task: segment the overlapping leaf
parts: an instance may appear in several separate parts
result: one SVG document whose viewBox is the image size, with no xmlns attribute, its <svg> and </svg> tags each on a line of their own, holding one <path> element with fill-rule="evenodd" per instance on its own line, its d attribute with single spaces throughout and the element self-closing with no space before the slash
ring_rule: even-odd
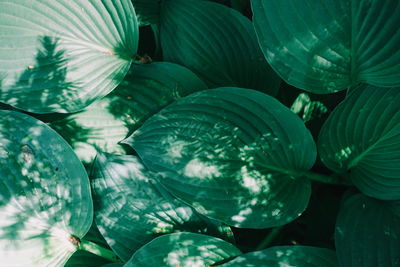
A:
<svg viewBox="0 0 400 267">
<path fill-rule="evenodd" d="M 336 255 L 334 251 L 328 249 L 305 246 L 276 246 L 278 247 L 273 247 L 263 250 L 244 254 L 225 264 L 222 264 L 221 267 L 227 267 L 231 266 L 234 267 L 238 266 L 245 267 L 275 266 L 323 267 L 339 267 Z"/>
<path fill-rule="evenodd" d="M 206 85 L 193 73 L 189 70 L 176 64 L 165 62 L 157 62 L 155 63 L 140 65 L 134 65 L 119 86 L 110 94 L 101 100 L 97 101 L 81 112 L 73 114 L 61 120 L 53 122 L 51 126 L 59 132 L 73 147 L 79 158 L 85 162 L 91 163 L 96 154 L 96 150 L 99 149 L 104 152 L 124 154 L 124 149 L 117 143 L 125 138 L 132 129 L 137 127 L 145 119 L 153 114 L 169 103 L 193 92 L 206 89 Z"/>
<path fill-rule="evenodd" d="M 364 194 L 380 199 L 400 199 L 400 88 L 381 88 L 370 86 L 361 86 L 353 91 L 330 115 L 321 130 L 319 137 L 319 150 L 322 161 L 331 169 L 340 173 L 346 173 L 352 181 Z"/>
<path fill-rule="evenodd" d="M 192 94 L 167 107 L 149 119 L 124 142 L 132 146 L 151 170 L 160 173 L 160 181 L 172 193 L 195 207 L 199 212 L 238 227 L 255 228 L 264 228 L 287 223 L 300 215 L 307 205 L 310 193 L 310 182 L 301 178 L 301 172 L 310 168 L 315 161 L 316 151 L 313 139 L 301 120 L 287 108 L 270 96 L 253 90 L 237 88 L 218 88 Z"/>
<path fill-rule="evenodd" d="M 81 239 L 89 229 L 92 222 L 93 210 L 88 177 L 81 163 L 66 142 L 45 124 L 27 115 L 10 111 L 0 111 L 0 218 L 0 257 L 2 266 L 60 266 L 64 264 L 77 248 L 71 241 L 71 235 Z"/>
<path fill-rule="evenodd" d="M 345 200 L 339 213 L 336 226 L 335 239 L 338 256 L 341 266 L 363 266 L 367 267 L 380 266 L 398 266 L 400 263 L 400 205 L 399 201 L 383 201 L 370 198 L 361 194 L 356 194 L 349 197 Z"/>
<path fill-rule="evenodd" d="M 160 42 L 165 60 L 178 63 L 187 67 L 199 75 L 210 87 L 233 86 L 255 89 L 274 95 L 279 87 L 280 81 L 278 77 L 267 64 L 258 45 L 252 22 L 235 10 L 213 2 L 194 0 L 174 0 L 172 1 L 164 1 L 162 5 L 160 23 Z"/>
<path fill-rule="evenodd" d="M 136 54 L 138 39 L 138 31 L 135 13 L 130 0 L 116 1 L 63 1 L 41 0 L 28 1 L 22 0 L 0 0 L 0 73 L 3 77 L 0 97 L 1 101 L 21 109 L 39 113 L 60 112 L 70 112 L 79 110 L 112 91 L 121 81 L 129 68 L 132 59 Z"/>
<path fill-rule="evenodd" d="M 129 267 L 144 266 L 142 267 L 164 266 L 177 267 L 210 266 L 218 262 L 237 256 L 242 253 L 234 246 L 227 242 L 217 238 L 199 234 L 187 233 L 176 233 L 162 236 L 155 239 L 138 250 L 124 266 Z"/>
<path fill-rule="evenodd" d="M 396 0 L 379 1 L 359 0 L 252 0 L 253 20 L 260 44 L 265 56 L 270 64 L 286 82 L 299 88 L 316 93 L 328 93 L 344 89 L 360 82 L 364 82 L 377 86 L 400 86 L 400 31 L 398 30 L 400 22 L 400 2 Z"/>
<path fill-rule="evenodd" d="M 99 154 L 95 162 L 92 175 L 92 186 L 94 194 L 96 222 L 101 232 L 111 247 L 123 260 L 127 261 L 136 250 L 159 235 L 179 231 L 186 231 L 210 234 L 226 239 L 231 239 L 233 235 L 229 227 L 201 216 L 193 208 L 171 196 L 155 179 L 156 175 L 145 168 L 138 158 L 131 156 L 122 156 Z"/>
<path fill-rule="evenodd" d="M 151 24 L 158 24 L 160 15 L 160 0 L 132 0 L 132 3 L 135 9 L 140 26 L 143 26 Z"/>
</svg>

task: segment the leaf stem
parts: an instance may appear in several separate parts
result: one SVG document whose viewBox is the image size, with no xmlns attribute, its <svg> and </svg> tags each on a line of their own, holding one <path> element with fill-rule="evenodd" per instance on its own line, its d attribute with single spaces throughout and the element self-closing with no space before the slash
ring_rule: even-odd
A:
<svg viewBox="0 0 400 267">
<path fill-rule="evenodd" d="M 78 248 L 79 250 L 83 250 L 99 256 L 113 262 L 121 262 L 121 261 L 117 255 L 112 251 L 108 249 L 102 247 L 92 242 L 85 240 L 81 240 L 79 245 Z"/>
<path fill-rule="evenodd" d="M 267 248 L 277 236 L 282 230 L 283 228 L 283 226 L 282 226 L 271 229 L 271 230 L 268 234 L 260 243 L 257 247 L 256 250 L 261 250 Z"/>
</svg>

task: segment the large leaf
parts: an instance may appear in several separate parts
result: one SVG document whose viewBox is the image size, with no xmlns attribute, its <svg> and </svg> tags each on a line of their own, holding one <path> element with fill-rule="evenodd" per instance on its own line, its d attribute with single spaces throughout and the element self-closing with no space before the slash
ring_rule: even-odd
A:
<svg viewBox="0 0 400 267">
<path fill-rule="evenodd" d="M 254 17 L 254 23 L 261 47 L 267 60 L 286 82 L 299 88 L 316 93 L 328 93 L 344 89 L 362 82 L 378 86 L 400 86 L 400 33 L 399 29 L 400 19 L 400 2 L 396 0 L 377 1 L 363 0 L 251 0 Z"/>
<path fill-rule="evenodd" d="M 0 71 L 3 77 L 0 95 L 0 100 L 6 103 L 21 109 L 39 113 L 58 112 L 70 112 L 79 110 L 112 91 L 120 82 L 129 68 L 132 59 L 136 54 L 138 42 L 138 33 L 136 17 L 130 0 L 114 1 L 82 1 L 72 0 L 68 1 L 36 0 L 27 1 L 23 0 L 0 0 Z"/>
<path fill-rule="evenodd" d="M 88 177 L 82 165 L 69 146 L 64 140 L 45 124 L 25 114 L 9 111 L 0 111 L 0 220 L 0 257 L 2 266 L 62 266 L 77 248 L 72 241 L 83 237 L 89 229 L 92 222 L 93 213 L 91 196 Z"/>
<path fill-rule="evenodd" d="M 273 247 L 263 250 L 244 254 L 225 264 L 222 264 L 221 267 L 237 266 L 246 267 L 275 266 L 281 266 L 312 267 L 339 267 L 336 255 L 334 251 L 328 249 L 305 246 L 276 246 L 278 247 Z"/>
<path fill-rule="evenodd" d="M 59 132 L 72 146 L 80 159 L 86 163 L 91 163 L 95 156 L 97 150 L 112 153 L 125 154 L 124 149 L 117 143 L 127 137 L 129 132 L 136 128 L 148 117 L 159 111 L 164 106 L 190 93 L 201 90 L 207 89 L 206 85 L 193 73 L 184 67 L 172 63 L 164 62 L 155 62 L 155 63 L 140 65 L 133 65 L 131 69 L 117 88 L 104 98 L 94 103 L 81 112 L 73 114 L 63 119 L 51 123 L 51 126 Z"/>
<path fill-rule="evenodd" d="M 217 238 L 199 234 L 187 233 L 176 233 L 162 236 L 155 239 L 138 250 L 124 266 L 127 267 L 134 267 L 138 266 L 147 267 L 162 266 L 169 267 L 174 267 L 178 266 L 182 267 L 205 266 L 209 266 L 213 264 L 241 254 L 239 250 L 231 244 L 222 240 Z"/>
<path fill-rule="evenodd" d="M 223 221 L 230 225 L 248 228 L 264 228 L 284 224 L 292 220 L 301 214 L 307 205 L 310 193 L 310 182 L 298 176 L 313 165 L 316 155 L 316 149 L 313 139 L 301 120 L 292 112 L 272 97 L 253 90 L 237 88 L 219 88 L 195 93 L 177 101 L 149 119 L 125 141 L 132 146 L 151 170 L 161 173 L 160 182 L 175 195 L 192 205 L 201 213 Z"/>
<path fill-rule="evenodd" d="M 80 251 L 75 252 L 65 265 L 65 267 L 97 267 L 105 265 L 110 263 L 110 261 L 94 254 L 82 250 L 78 250 Z"/>
<path fill-rule="evenodd" d="M 339 213 L 336 226 L 335 239 L 338 257 L 341 266 L 361 266 L 366 267 L 383 266 L 381 267 L 399 266 L 400 262 L 400 205 L 399 201 L 383 201 L 370 198 L 361 194 L 355 194 L 346 199 L 343 204 Z"/>
<path fill-rule="evenodd" d="M 381 199 L 400 199 L 400 88 L 379 88 L 371 86 L 361 86 L 353 91 L 330 115 L 321 130 L 318 142 L 321 159 L 330 169 L 340 173 L 347 173 L 355 185 L 366 195 Z"/>
<path fill-rule="evenodd" d="M 94 164 L 92 176 L 92 185 L 94 196 L 96 222 L 101 232 L 111 247 L 121 259 L 128 261 L 135 251 L 159 235 L 173 232 L 188 231 L 209 234 L 226 239 L 232 238 L 233 234 L 230 228 L 200 215 L 193 208 L 171 196 L 155 179 L 156 175 L 145 168 L 138 158 L 133 156 L 123 156 L 99 154 Z"/>
<path fill-rule="evenodd" d="M 207 1 L 191 0 L 175 0 L 163 2 L 160 21 L 160 39 L 164 60 L 175 62 L 188 67 L 204 79 L 210 87 L 233 86 L 255 89 L 274 95 L 279 87 L 280 80 L 267 64 L 258 45 L 255 33 L 251 23 L 248 19 L 235 10 L 219 4 Z"/>
</svg>

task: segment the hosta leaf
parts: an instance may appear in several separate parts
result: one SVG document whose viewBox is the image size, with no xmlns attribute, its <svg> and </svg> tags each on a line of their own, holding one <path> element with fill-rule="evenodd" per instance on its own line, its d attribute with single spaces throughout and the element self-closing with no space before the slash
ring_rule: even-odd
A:
<svg viewBox="0 0 400 267">
<path fill-rule="evenodd" d="M 241 254 L 241 252 L 234 246 L 227 242 L 217 238 L 199 234 L 187 233 L 176 233 L 162 236 L 155 239 L 138 250 L 124 266 L 129 267 L 140 266 L 144 267 L 163 266 L 169 266 L 174 267 L 178 266 L 182 267 L 205 266 L 209 266 L 213 264 Z"/>
<path fill-rule="evenodd" d="M 266 58 L 271 65 L 287 83 L 311 92 L 320 93 L 328 93 L 344 89 L 350 86 L 363 82 L 378 86 L 400 86 L 400 80 L 400 34 L 399 28 L 400 20 L 400 2 L 396 0 L 379 1 L 359 0 L 252 0 L 253 20 L 260 44 Z"/>
<path fill-rule="evenodd" d="M 82 250 L 78 250 L 80 251 L 75 252 L 65 265 L 65 267 L 97 267 L 105 265 L 110 263 L 110 261 L 94 254 Z"/>
<path fill-rule="evenodd" d="M 120 156 L 108 154 L 99 154 L 94 164 L 92 176 L 92 185 L 95 203 L 95 214 L 96 222 L 101 232 L 113 250 L 124 260 L 128 260 L 136 250 L 159 235 L 179 231 L 186 231 L 210 234 L 227 239 L 232 238 L 233 234 L 230 228 L 200 215 L 193 208 L 171 196 L 155 179 L 155 174 L 146 169 L 138 158 L 133 156 Z"/>
<path fill-rule="evenodd" d="M 116 1 L 79 1 L 75 0 L 67 1 L 37 0 L 32 1 L 18 0 L 0 0 L 0 71 L 4 76 L 0 93 L 0 100 L 6 103 L 21 109 L 39 113 L 60 112 L 70 112 L 79 110 L 112 91 L 120 82 L 129 68 L 132 59 L 136 54 L 138 42 L 138 33 L 136 17 L 130 0 Z"/>
<path fill-rule="evenodd" d="M 344 201 L 338 216 L 336 226 L 335 239 L 338 257 L 341 266 L 361 266 L 366 267 L 383 266 L 387 267 L 400 265 L 400 205 L 399 201 L 383 201 L 370 198 L 361 194 L 354 194 Z"/>
<path fill-rule="evenodd" d="M 81 239 L 90 228 L 93 216 L 92 203 L 88 177 L 81 163 L 66 142 L 50 128 L 43 123 L 25 114 L 2 110 L 0 114 L 0 219 L 0 257 L 2 266 L 62 266 L 77 248 L 71 243 L 71 235 Z"/>
<path fill-rule="evenodd" d="M 335 267 L 339 266 L 335 252 L 328 249 L 305 246 L 276 246 L 278 247 L 273 247 L 263 250 L 244 254 L 225 264 L 222 264 L 221 267 L 237 266 L 246 267 L 273 266 L 287 266 L 310 267 Z"/>
<path fill-rule="evenodd" d="M 149 119 L 124 142 L 132 146 L 151 170 L 159 173 L 161 183 L 172 193 L 195 207 L 199 212 L 234 226 L 249 228 L 264 228 L 287 223 L 300 215 L 307 205 L 310 193 L 310 182 L 302 178 L 294 179 L 313 165 L 316 155 L 316 149 L 313 139 L 301 120 L 292 112 L 272 97 L 253 90 L 237 88 L 219 88 L 195 93 L 181 99 L 167 107 Z"/>
<path fill-rule="evenodd" d="M 353 183 L 365 194 L 380 199 L 400 199 L 400 88 L 380 88 L 372 86 L 361 86 L 353 91 L 330 115 L 321 130 L 319 137 L 319 150 L 322 161 L 331 169 L 340 173 L 347 172 Z"/>
<path fill-rule="evenodd" d="M 165 1 L 162 5 L 160 24 L 160 40 L 164 58 L 166 60 L 186 66 L 203 78 L 210 87 L 233 86 L 256 89 L 274 95 L 279 87 L 280 81 L 278 77 L 267 64 L 258 45 L 255 33 L 251 23 L 248 19 L 235 10 L 213 2 L 194 0 L 176 0 L 172 1 Z"/>
<path fill-rule="evenodd" d="M 94 103 L 81 112 L 73 114 L 64 119 L 53 122 L 51 126 L 59 132 L 72 146 L 80 159 L 89 164 L 95 156 L 98 149 L 111 153 L 125 154 L 124 149 L 117 143 L 125 138 L 132 129 L 137 127 L 146 118 L 160 110 L 164 106 L 190 93 L 201 90 L 207 89 L 206 85 L 193 73 L 184 67 L 172 63 L 164 62 L 155 62 L 155 63 L 140 65 L 134 65 L 119 86 L 111 93 L 104 98 Z"/>
<path fill-rule="evenodd" d="M 158 24 L 160 15 L 160 1 L 158 0 L 132 0 L 132 3 L 135 9 L 140 26 L 143 26 L 151 24 Z"/>
</svg>

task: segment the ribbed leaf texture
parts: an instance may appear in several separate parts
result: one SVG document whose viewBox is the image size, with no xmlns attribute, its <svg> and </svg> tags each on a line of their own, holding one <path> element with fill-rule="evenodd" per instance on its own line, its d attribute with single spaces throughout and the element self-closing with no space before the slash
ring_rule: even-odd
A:
<svg viewBox="0 0 400 267">
<path fill-rule="evenodd" d="M 389 200 L 400 199 L 400 88 L 380 88 L 372 86 L 361 86 L 348 94 L 347 98 L 331 113 L 323 126 L 319 135 L 318 142 L 320 156 L 325 165 L 336 172 L 348 175 L 353 183 L 366 195 L 380 199 Z"/>
<path fill-rule="evenodd" d="M 254 17 L 254 24 L 262 50 L 270 65 L 287 83 L 311 92 L 320 93 L 329 93 L 344 89 L 362 82 L 377 86 L 400 86 L 400 45 L 400 33 L 399 29 L 400 19 L 400 2 L 396 0 L 375 1 L 367 0 L 251 0 Z"/>
<path fill-rule="evenodd" d="M 79 110 L 87 106 L 95 100 L 103 97 L 113 90 L 121 81 L 128 70 L 131 63 L 131 58 L 135 57 L 138 44 L 138 27 L 135 13 L 130 0 L 114 1 L 109 0 L 101 1 L 80 1 L 76 0 L 64 1 L 42 0 L 0 0 L 0 76 L 2 80 L 0 95 L 0 100 L 15 107 L 32 112 L 40 113 L 61 112 L 71 112 Z"/>
</svg>

